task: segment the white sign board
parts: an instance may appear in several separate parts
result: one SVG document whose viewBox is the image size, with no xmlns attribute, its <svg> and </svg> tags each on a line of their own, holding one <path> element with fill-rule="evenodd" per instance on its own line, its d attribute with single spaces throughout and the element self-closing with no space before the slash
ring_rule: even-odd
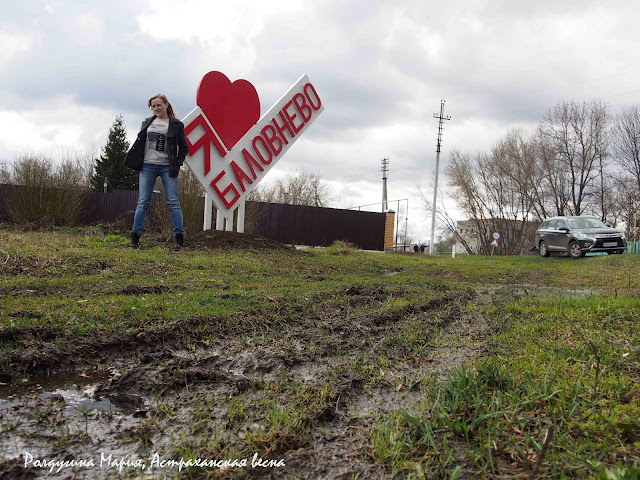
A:
<svg viewBox="0 0 640 480">
<path fill-rule="evenodd" d="M 305 74 L 228 150 L 227 144 L 210 122 L 200 106 L 191 111 L 183 120 L 190 151 L 185 162 L 201 183 L 219 211 L 228 218 L 269 171 L 317 118 L 324 108 L 318 93 Z"/>
</svg>

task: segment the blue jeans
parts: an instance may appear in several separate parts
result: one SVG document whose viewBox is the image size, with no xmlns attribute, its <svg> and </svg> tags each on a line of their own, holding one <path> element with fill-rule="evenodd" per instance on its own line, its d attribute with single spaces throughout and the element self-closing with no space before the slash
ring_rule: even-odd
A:
<svg viewBox="0 0 640 480">
<path fill-rule="evenodd" d="M 160 165 L 144 163 L 142 169 L 139 174 L 139 193 L 138 202 L 136 208 L 132 230 L 136 234 L 141 235 L 148 209 L 152 199 L 154 185 L 158 176 L 160 176 L 164 188 L 166 201 L 168 207 L 170 211 L 174 231 L 174 235 L 183 234 L 183 218 L 178 195 L 178 177 L 169 177 L 169 165 Z"/>
</svg>

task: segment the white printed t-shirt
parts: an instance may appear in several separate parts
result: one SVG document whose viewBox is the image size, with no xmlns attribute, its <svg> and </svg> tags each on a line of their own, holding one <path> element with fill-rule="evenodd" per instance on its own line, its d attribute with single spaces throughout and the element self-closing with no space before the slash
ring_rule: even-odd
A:
<svg viewBox="0 0 640 480">
<path fill-rule="evenodd" d="M 161 119 L 155 118 L 148 128 L 147 133 L 147 140 L 146 144 L 144 162 L 159 165 L 169 165 L 169 155 L 168 148 L 166 144 L 166 140 L 169 124 L 169 119 Z"/>
</svg>

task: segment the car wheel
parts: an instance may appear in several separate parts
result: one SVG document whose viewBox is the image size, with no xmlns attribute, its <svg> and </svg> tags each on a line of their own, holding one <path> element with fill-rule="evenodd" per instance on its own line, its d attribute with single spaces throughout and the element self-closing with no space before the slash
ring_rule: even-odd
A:
<svg viewBox="0 0 640 480">
<path fill-rule="evenodd" d="M 539 245 L 539 250 L 540 256 L 545 257 L 549 257 L 550 253 L 546 244 L 544 241 L 541 241 Z"/>
<path fill-rule="evenodd" d="M 570 243 L 569 248 L 569 255 L 574 259 L 582 258 L 585 254 L 585 253 L 580 250 L 580 245 L 576 242 L 574 241 Z"/>
</svg>

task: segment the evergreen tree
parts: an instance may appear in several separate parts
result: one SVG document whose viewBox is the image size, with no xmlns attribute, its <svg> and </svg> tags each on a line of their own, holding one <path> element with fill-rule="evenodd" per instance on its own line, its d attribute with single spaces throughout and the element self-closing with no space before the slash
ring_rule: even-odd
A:
<svg viewBox="0 0 640 480">
<path fill-rule="evenodd" d="M 138 185 L 138 173 L 124 165 L 125 158 L 129 149 L 129 143 L 126 137 L 126 133 L 122 116 L 118 115 L 109 131 L 107 143 L 103 148 L 101 157 L 96 159 L 95 172 L 91 180 L 91 186 L 94 191 L 103 191 L 104 187 L 105 177 L 107 184 L 107 190 L 119 189 L 132 190 L 137 189 Z"/>
</svg>

